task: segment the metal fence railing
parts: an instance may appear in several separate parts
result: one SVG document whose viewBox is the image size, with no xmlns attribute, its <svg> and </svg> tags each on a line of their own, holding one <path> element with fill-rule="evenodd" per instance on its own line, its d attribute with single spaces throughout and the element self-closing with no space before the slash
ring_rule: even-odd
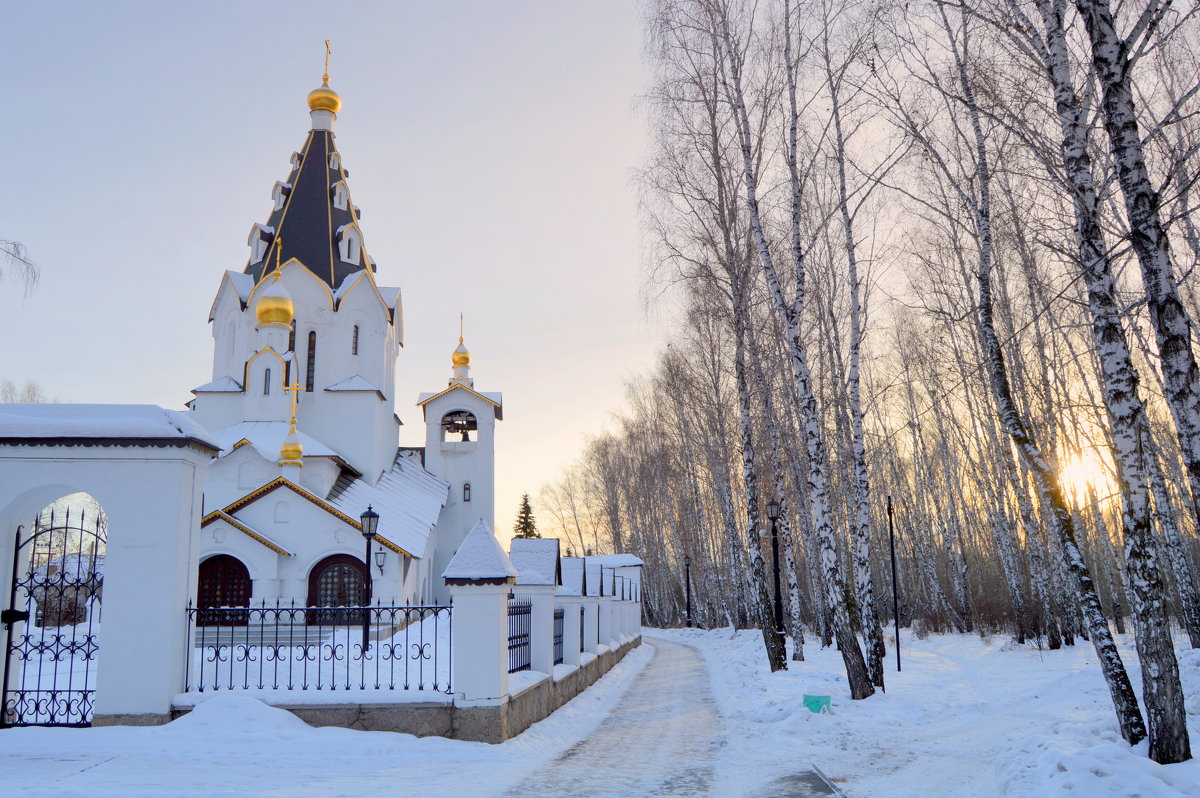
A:
<svg viewBox="0 0 1200 798">
<path fill-rule="evenodd" d="M 508 640 L 509 662 L 509 673 L 531 669 L 531 601 L 524 599 L 509 600 L 508 610 L 509 636 Z"/>
<path fill-rule="evenodd" d="M 187 608 L 186 692 L 229 690 L 428 690 L 451 693 L 451 608 L 439 606 L 389 606 L 317 608 L 278 604 L 271 606 L 263 603 L 253 607 Z"/>
<path fill-rule="evenodd" d="M 554 651 L 553 649 L 554 657 L 553 662 L 555 665 L 562 664 L 564 659 L 564 647 L 563 643 L 564 635 L 564 626 L 565 612 L 563 608 L 556 608 L 553 617 L 553 627 L 554 635 L 553 639 Z"/>
</svg>

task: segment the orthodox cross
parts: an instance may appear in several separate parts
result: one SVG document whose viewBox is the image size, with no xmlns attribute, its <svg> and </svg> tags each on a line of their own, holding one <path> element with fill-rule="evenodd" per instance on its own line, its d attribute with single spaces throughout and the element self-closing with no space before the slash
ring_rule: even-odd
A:
<svg viewBox="0 0 1200 798">
<path fill-rule="evenodd" d="M 274 274 L 274 279 L 278 281 L 280 274 L 280 263 L 282 243 L 282 237 L 277 235 L 275 239 L 276 253 L 276 260 Z"/>
<path fill-rule="evenodd" d="M 464 313 L 460 312 L 460 332 L 459 343 L 462 344 L 464 339 L 463 338 L 463 317 Z"/>
<path fill-rule="evenodd" d="M 295 430 L 298 397 L 298 393 L 301 389 L 293 375 L 293 383 L 289 386 L 284 386 L 283 390 L 288 391 L 292 393 L 291 406 L 291 419 L 290 423 L 291 427 L 290 432 L 294 432 Z"/>
<path fill-rule="evenodd" d="M 324 40 L 326 53 L 325 58 L 325 67 L 323 77 L 323 86 L 328 86 L 329 76 L 328 72 L 329 58 L 331 53 L 330 40 Z"/>
</svg>

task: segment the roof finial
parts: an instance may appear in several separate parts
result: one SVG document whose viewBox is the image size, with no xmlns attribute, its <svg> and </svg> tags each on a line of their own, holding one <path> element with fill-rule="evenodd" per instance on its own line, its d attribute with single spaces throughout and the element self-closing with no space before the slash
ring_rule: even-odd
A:
<svg viewBox="0 0 1200 798">
<path fill-rule="evenodd" d="M 324 40 L 326 53 L 325 58 L 325 65 L 323 77 L 323 86 L 328 87 L 329 83 L 329 76 L 328 72 L 329 62 L 329 57 L 331 53 L 330 40 Z"/>
<path fill-rule="evenodd" d="M 280 263 L 282 243 L 282 236 L 276 236 L 275 242 L 276 248 L 276 260 L 274 274 L 274 281 L 278 281 L 280 277 Z"/>
<path fill-rule="evenodd" d="M 464 313 L 460 312 L 460 332 L 459 343 L 462 344 L 464 340 L 463 335 L 463 317 Z"/>
</svg>

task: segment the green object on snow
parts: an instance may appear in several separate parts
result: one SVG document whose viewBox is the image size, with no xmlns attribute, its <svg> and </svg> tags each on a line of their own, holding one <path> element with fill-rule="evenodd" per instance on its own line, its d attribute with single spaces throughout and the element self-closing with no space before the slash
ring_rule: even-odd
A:
<svg viewBox="0 0 1200 798">
<path fill-rule="evenodd" d="M 804 706 L 811 712 L 818 714 L 824 711 L 832 715 L 831 704 L 831 698 L 827 695 L 814 695 L 804 694 L 803 699 Z"/>
</svg>

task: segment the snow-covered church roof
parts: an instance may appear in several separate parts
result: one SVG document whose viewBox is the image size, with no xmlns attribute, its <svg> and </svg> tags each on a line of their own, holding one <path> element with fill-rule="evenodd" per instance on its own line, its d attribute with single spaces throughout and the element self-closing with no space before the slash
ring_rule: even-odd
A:
<svg viewBox="0 0 1200 798">
<path fill-rule="evenodd" d="M 220 444 L 208 431 L 191 419 L 188 413 L 146 404 L 114 405 L 82 404 L 0 404 L 0 441 L 93 440 L 113 439 L 173 442 L 176 446 L 190 442 L 215 450 Z"/>
<path fill-rule="evenodd" d="M 357 518 L 370 504 L 380 516 L 378 532 L 418 558 L 423 556 L 428 538 L 437 521 L 448 496 L 449 485 L 424 469 L 419 451 L 401 448 L 391 468 L 373 486 L 362 479 L 344 476 L 337 481 L 328 498 L 330 505 L 349 516 Z M 309 453 L 305 444 L 305 457 Z"/>
<path fill-rule="evenodd" d="M 228 454 L 238 447 L 243 441 L 251 445 L 264 458 L 273 462 L 278 460 L 283 439 L 289 434 L 289 423 L 282 421 L 246 421 L 215 431 L 212 436 L 219 441 L 223 456 Z M 305 457 L 329 457 L 341 459 L 334 450 L 303 432 L 298 433 Z"/>
</svg>

